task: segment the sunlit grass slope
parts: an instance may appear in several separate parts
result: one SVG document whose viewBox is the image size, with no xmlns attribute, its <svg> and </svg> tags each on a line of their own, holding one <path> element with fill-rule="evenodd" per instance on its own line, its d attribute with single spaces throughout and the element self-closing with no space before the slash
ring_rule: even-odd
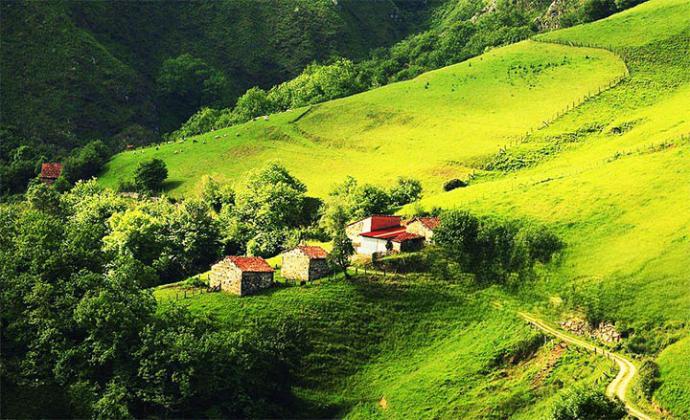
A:
<svg viewBox="0 0 690 420">
<path fill-rule="evenodd" d="M 690 1 L 654 1 L 599 22 L 542 36 L 541 40 L 571 41 L 575 43 L 612 45 L 625 57 L 631 76 L 619 85 L 587 102 L 498 156 L 487 156 L 484 161 L 498 163 L 501 170 L 487 171 L 469 188 L 426 198 L 423 206 L 462 207 L 482 212 L 530 217 L 554 224 L 569 245 L 557 274 L 539 289 L 544 295 L 559 294 L 578 304 L 584 304 L 631 333 L 627 349 L 653 355 L 690 331 Z M 656 402 L 680 418 L 687 416 L 690 387 L 686 358 L 688 345 L 687 339 L 668 348 L 660 358 L 663 385 L 655 395 Z"/>
<path fill-rule="evenodd" d="M 304 356 L 304 365 L 299 374 L 300 384 L 295 390 L 302 402 L 293 415 L 302 417 L 400 418 L 504 418 L 511 415 L 527 419 L 546 413 L 563 390 L 577 383 L 602 387 L 611 373 L 609 361 L 562 347 L 540 335 L 511 311 L 498 309 L 490 303 L 503 297 L 499 291 L 476 292 L 458 284 L 409 275 L 395 280 L 360 276 L 353 280 L 323 280 L 300 287 L 279 288 L 254 296 L 241 298 L 223 293 L 202 294 L 181 300 L 193 310 L 214 315 L 219 320 L 219 328 L 260 328 L 264 321 L 283 318 L 299 322 L 313 346 Z M 170 289 L 159 289 L 155 295 L 164 301 L 172 296 Z"/>
<path fill-rule="evenodd" d="M 324 196 L 332 184 L 351 174 L 363 181 L 384 184 L 403 174 L 420 178 L 428 191 L 440 191 L 442 183 L 450 177 L 467 175 L 469 169 L 463 162 L 479 156 L 495 152 L 505 145 L 518 140 L 528 132 L 600 88 L 605 87 L 625 73 L 625 65 L 615 55 L 607 51 L 526 41 L 518 44 L 494 50 L 472 60 L 425 74 L 413 80 L 389 85 L 369 92 L 303 109 L 270 116 L 268 121 L 262 119 L 197 137 L 183 142 L 121 153 L 109 163 L 101 179 L 104 184 L 115 187 L 120 180 L 131 178 L 138 162 L 155 157 L 163 159 L 169 167 L 171 194 L 183 194 L 191 190 L 202 175 L 210 174 L 224 180 L 235 180 L 247 170 L 269 160 L 279 160 L 308 185 L 311 194 Z"/>
</svg>

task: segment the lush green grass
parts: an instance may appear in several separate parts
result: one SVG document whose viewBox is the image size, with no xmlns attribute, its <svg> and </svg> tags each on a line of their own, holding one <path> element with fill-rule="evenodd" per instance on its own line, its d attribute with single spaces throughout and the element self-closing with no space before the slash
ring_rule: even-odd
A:
<svg viewBox="0 0 690 420">
<path fill-rule="evenodd" d="M 620 76 L 625 71 L 623 63 L 611 53 L 601 50 L 577 48 L 528 41 L 492 51 L 469 61 L 425 74 L 413 80 L 394 84 L 365 93 L 315 106 L 307 114 L 304 109 L 284 113 L 204 135 L 179 144 L 169 144 L 120 154 L 111 161 L 101 179 L 105 185 L 113 186 L 130 177 L 139 162 L 155 157 L 163 159 L 169 167 L 171 194 L 183 194 L 192 190 L 197 180 L 204 174 L 210 174 L 224 180 L 234 181 L 247 170 L 271 159 L 280 160 L 298 177 L 306 183 L 311 194 L 323 196 L 333 183 L 341 181 L 346 175 L 353 175 L 364 181 L 384 184 L 403 174 L 420 178 L 428 192 L 440 191 L 443 181 L 456 176 L 466 176 L 471 170 L 464 161 L 495 152 L 505 145 L 516 141 L 554 115 Z M 563 85 L 578 80 L 565 91 Z"/>
<path fill-rule="evenodd" d="M 212 314 L 218 319 L 220 328 L 254 328 L 269 320 L 284 318 L 300 322 L 313 348 L 304 357 L 304 366 L 299 375 L 301 384 L 295 390 L 304 403 L 295 414 L 302 416 L 345 416 L 354 418 L 389 417 L 449 417 L 478 418 L 488 416 L 520 415 L 526 419 L 549 408 L 552 401 L 564 387 L 579 381 L 593 386 L 609 372 L 609 362 L 572 350 L 562 351 L 556 344 L 546 340 L 511 311 L 504 311 L 492 305 L 493 301 L 504 297 L 500 291 L 474 291 L 460 285 L 422 277 L 409 276 L 392 279 L 358 277 L 353 280 L 323 280 L 299 287 L 280 287 L 255 296 L 241 298 L 223 293 L 200 294 L 180 301 L 196 311 Z M 170 297 L 170 288 L 156 290 L 156 296 L 164 302 Z"/>
<path fill-rule="evenodd" d="M 661 385 L 659 390 L 655 394 L 655 398 L 663 404 L 674 407 L 674 413 L 680 418 L 686 418 L 690 417 L 690 396 L 687 390 L 690 389 L 690 337 L 689 337 L 667 348 L 659 357 L 659 363 L 661 367 Z"/>
</svg>

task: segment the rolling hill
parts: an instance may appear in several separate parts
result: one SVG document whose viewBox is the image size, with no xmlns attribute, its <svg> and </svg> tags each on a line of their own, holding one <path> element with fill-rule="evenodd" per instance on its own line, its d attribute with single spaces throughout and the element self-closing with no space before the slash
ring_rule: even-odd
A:
<svg viewBox="0 0 690 420">
<path fill-rule="evenodd" d="M 366 93 L 261 119 L 173 144 L 122 153 L 110 162 L 100 182 L 111 187 L 129 178 L 138 163 L 155 156 L 164 159 L 170 170 L 170 194 L 189 194 L 204 173 L 226 181 L 237 181 L 247 169 L 277 159 L 304 181 L 312 195 L 321 196 L 346 175 L 384 185 L 401 175 L 418 177 L 425 184 L 425 199 L 400 211 L 411 214 L 420 207 L 467 208 L 479 213 L 536 219 L 552 225 L 568 244 L 563 256 L 532 287 L 515 297 L 491 290 L 469 294 L 464 289 L 426 279 L 382 285 L 325 283 L 302 289 L 290 287 L 259 298 L 241 300 L 225 296 L 203 295 L 193 298 L 192 307 L 221 315 L 230 326 L 237 318 L 255 319 L 291 311 L 306 318 L 311 334 L 324 334 L 315 354 L 313 382 L 299 388 L 306 402 L 327 401 L 326 407 L 311 407 L 316 414 L 335 413 L 352 417 L 487 416 L 490 412 L 530 419 L 547 408 L 555 394 L 573 385 L 568 373 L 593 387 L 606 367 L 576 354 L 561 359 L 544 389 L 536 373 L 548 366 L 553 349 L 542 345 L 517 367 L 495 362 L 496 352 L 531 340 L 532 332 L 519 320 L 490 304 L 497 300 L 510 302 L 509 307 L 533 307 L 557 321 L 583 310 L 592 317 L 614 323 L 626 336 L 621 349 L 634 357 L 655 359 L 660 367 L 660 386 L 653 395 L 653 403 L 675 418 L 690 417 L 690 380 L 687 361 L 690 332 L 690 164 L 690 3 L 685 0 L 654 0 L 601 21 L 539 36 L 532 40 L 490 51 L 474 59 Z M 473 175 L 469 187 L 446 193 L 440 191 L 444 180 Z M 434 290 L 430 297 L 406 298 L 407 293 L 427 293 L 426 286 Z M 392 297 L 376 287 L 401 292 Z M 329 372 L 333 365 L 343 364 L 343 371 Z M 336 385 L 323 378 L 341 379 Z"/>
</svg>

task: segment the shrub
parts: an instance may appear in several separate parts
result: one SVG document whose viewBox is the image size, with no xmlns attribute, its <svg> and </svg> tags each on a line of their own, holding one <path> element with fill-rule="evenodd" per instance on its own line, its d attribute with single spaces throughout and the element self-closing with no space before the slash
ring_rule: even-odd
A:
<svg viewBox="0 0 690 420">
<path fill-rule="evenodd" d="M 453 179 L 446 181 L 443 186 L 444 191 L 448 192 L 458 188 L 465 187 L 467 186 L 467 183 L 459 179 Z"/>
<path fill-rule="evenodd" d="M 659 385 L 659 374 L 660 374 L 658 365 L 652 360 L 646 359 L 641 363 L 639 370 L 639 378 L 636 387 L 638 391 L 648 399 L 650 399 L 652 395 Z"/>
<path fill-rule="evenodd" d="M 136 170 L 135 175 L 135 184 L 139 190 L 147 192 L 161 191 L 164 182 L 168 175 L 168 171 L 165 164 L 162 160 L 153 158 L 155 159 L 141 163 Z"/>
<path fill-rule="evenodd" d="M 555 420 L 603 419 L 609 420 L 620 419 L 624 418 L 627 414 L 623 403 L 618 400 L 614 400 L 607 398 L 601 391 L 589 389 L 579 388 L 566 394 L 556 405 L 551 418 Z"/>
</svg>

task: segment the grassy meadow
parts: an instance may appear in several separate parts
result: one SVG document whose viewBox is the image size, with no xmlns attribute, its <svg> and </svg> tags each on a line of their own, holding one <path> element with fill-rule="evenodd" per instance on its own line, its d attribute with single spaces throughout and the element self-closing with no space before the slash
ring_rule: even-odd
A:
<svg viewBox="0 0 690 420">
<path fill-rule="evenodd" d="M 628 336 L 619 350 L 632 354 L 650 354 L 660 364 L 661 384 L 652 399 L 672 417 L 687 418 L 690 405 L 688 358 L 690 347 L 690 69 L 690 2 L 678 0 L 653 0 L 598 22 L 546 34 L 419 77 L 351 97 L 291 111 L 175 143 L 118 154 L 109 164 L 99 182 L 112 187 L 130 178 L 139 162 L 155 157 L 165 160 L 170 171 L 169 194 L 181 196 L 192 192 L 203 174 L 234 183 L 248 170 L 268 160 L 279 160 L 308 186 L 310 195 L 321 196 L 347 175 L 383 186 L 401 175 L 419 178 L 425 186 L 425 198 L 401 211 L 410 214 L 421 208 L 466 208 L 479 213 L 534 219 L 550 224 L 568 244 L 562 256 L 514 305 L 539 306 L 556 321 L 581 307 L 614 324 Z M 535 333 L 523 321 L 491 304 L 496 299 L 512 299 L 495 290 L 479 292 L 455 284 L 422 276 L 395 280 L 367 279 L 326 281 L 303 287 L 278 288 L 259 296 L 241 299 L 223 294 L 202 294 L 184 300 L 192 309 L 216 314 L 222 328 L 243 327 L 269 317 L 290 317 L 302 321 L 315 347 L 308 355 L 299 391 L 309 415 L 361 418 L 488 417 L 536 418 L 545 413 L 560 390 L 579 382 L 594 385 L 610 367 L 603 362 L 570 350 L 560 353 L 553 343 L 539 343 L 527 357 L 504 358 L 534 340 Z M 473 175 L 469 188 L 441 193 L 444 180 Z"/>
<path fill-rule="evenodd" d="M 616 80 L 626 71 L 623 62 L 610 52 L 598 49 L 574 48 L 558 45 L 527 41 L 494 50 L 472 60 L 424 74 L 415 79 L 390 85 L 354 96 L 280 114 L 192 138 L 185 141 L 121 153 L 110 162 L 100 180 L 105 185 L 113 187 L 130 178 L 139 162 L 156 157 L 164 160 L 169 168 L 169 194 L 178 196 L 192 191 L 202 175 L 209 174 L 223 181 L 234 181 L 249 169 L 269 160 L 278 160 L 307 185 L 311 195 L 324 196 L 333 184 L 350 174 L 363 181 L 384 185 L 402 174 L 419 178 L 428 192 L 439 192 L 445 180 L 454 177 L 467 177 L 473 170 L 467 162 L 497 151 L 506 145 L 517 141 L 555 115 Z M 563 86 L 574 80 L 579 81 L 564 90 Z"/>
</svg>

